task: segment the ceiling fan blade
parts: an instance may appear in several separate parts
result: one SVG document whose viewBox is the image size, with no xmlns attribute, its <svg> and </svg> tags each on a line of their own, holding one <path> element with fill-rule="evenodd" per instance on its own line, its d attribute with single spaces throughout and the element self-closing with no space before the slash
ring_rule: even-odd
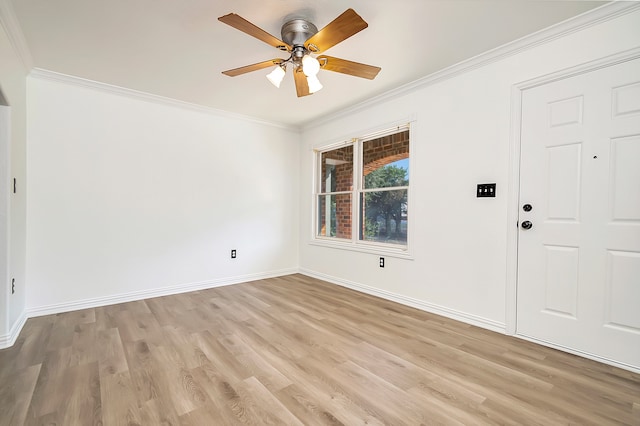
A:
<svg viewBox="0 0 640 426">
<path fill-rule="evenodd" d="M 327 70 L 364 78 L 371 80 L 375 78 L 381 69 L 380 67 L 373 66 L 338 58 L 322 55 L 317 58 L 320 63 L 321 69 L 325 69 Z"/>
<path fill-rule="evenodd" d="M 311 95 L 308 84 L 307 79 L 305 75 L 302 71 L 301 67 L 294 69 L 294 77 L 296 88 L 297 96 L 300 97 Z"/>
<path fill-rule="evenodd" d="M 262 62 L 237 68 L 229 70 L 223 71 L 222 73 L 228 76 L 234 77 L 240 75 L 250 72 L 270 67 L 275 66 L 283 62 L 283 59 L 274 59 Z"/>
<path fill-rule="evenodd" d="M 368 27 L 368 25 L 352 8 L 347 10 L 319 31 L 305 42 L 305 47 L 315 53 L 324 51 Z"/>
<path fill-rule="evenodd" d="M 284 42 L 258 27 L 235 13 L 232 13 L 218 18 L 218 20 L 245 33 L 281 50 L 289 51 L 293 48 Z"/>
</svg>

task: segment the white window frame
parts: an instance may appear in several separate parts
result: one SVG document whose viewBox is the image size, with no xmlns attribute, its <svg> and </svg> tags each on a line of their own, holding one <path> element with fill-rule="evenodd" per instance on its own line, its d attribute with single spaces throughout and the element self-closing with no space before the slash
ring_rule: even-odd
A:
<svg viewBox="0 0 640 426">
<path fill-rule="evenodd" d="M 414 126 L 410 123 L 396 125 L 355 138 L 327 145 L 314 149 L 312 220 L 311 240 L 309 244 L 366 253 L 383 254 L 387 256 L 412 259 L 411 250 L 413 229 L 415 225 L 407 223 L 407 241 L 405 245 L 359 240 L 359 230 L 361 225 L 360 208 L 360 198 L 363 193 L 382 190 L 392 190 L 405 189 L 405 187 L 392 187 L 363 189 L 363 168 L 362 147 L 365 142 L 407 130 L 409 131 L 409 184 L 406 188 L 408 192 L 407 210 L 411 218 L 413 201 L 411 178 L 413 167 L 412 152 L 413 154 Z M 319 209 L 319 197 L 322 194 L 328 195 L 351 194 L 351 239 L 324 236 L 318 235 Z M 326 152 L 342 148 L 349 145 L 353 145 L 353 183 L 351 191 L 328 192 L 324 193 L 320 191 L 322 182 L 320 177 L 322 154 Z"/>
</svg>

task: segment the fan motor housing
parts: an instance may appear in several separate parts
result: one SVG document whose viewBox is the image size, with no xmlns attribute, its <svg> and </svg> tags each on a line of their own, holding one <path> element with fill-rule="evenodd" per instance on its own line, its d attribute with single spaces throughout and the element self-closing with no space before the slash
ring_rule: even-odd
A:
<svg viewBox="0 0 640 426">
<path fill-rule="evenodd" d="M 317 27 L 312 23 L 303 19 L 295 19 L 285 23 L 281 29 L 281 37 L 284 42 L 291 46 L 303 46 L 306 41 L 307 40 L 318 32 Z"/>
</svg>

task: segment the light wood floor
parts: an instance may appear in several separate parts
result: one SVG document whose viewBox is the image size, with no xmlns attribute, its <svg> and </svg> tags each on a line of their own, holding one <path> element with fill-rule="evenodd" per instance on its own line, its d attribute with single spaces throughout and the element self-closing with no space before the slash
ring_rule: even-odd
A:
<svg viewBox="0 0 640 426">
<path fill-rule="evenodd" d="M 383 424 L 398 425 L 439 424 L 535 424 L 544 425 L 567 424 L 585 425 L 640 424 L 640 375 L 632 373 L 372 297 L 300 275 L 290 276 L 154 299 L 29 319 L 14 347 L 0 351 L 0 425 L 42 424 L 51 425 L 130 425 L 325 424 L 332 425 Z"/>
</svg>

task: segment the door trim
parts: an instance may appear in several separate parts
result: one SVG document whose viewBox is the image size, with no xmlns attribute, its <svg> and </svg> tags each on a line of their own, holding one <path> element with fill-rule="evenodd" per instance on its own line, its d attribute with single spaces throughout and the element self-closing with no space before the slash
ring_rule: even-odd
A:
<svg viewBox="0 0 640 426">
<path fill-rule="evenodd" d="M 522 118 L 522 91 L 553 82 L 572 77 L 640 58 L 640 47 L 638 47 L 575 66 L 518 83 L 512 86 L 510 113 L 509 167 L 507 195 L 507 257 L 506 262 L 505 333 L 571 353 L 629 370 L 629 366 L 596 356 L 592 354 L 588 354 L 519 335 L 517 331 L 517 283 L 518 261 L 518 227 L 519 205 L 520 171 L 521 128 Z"/>
</svg>

